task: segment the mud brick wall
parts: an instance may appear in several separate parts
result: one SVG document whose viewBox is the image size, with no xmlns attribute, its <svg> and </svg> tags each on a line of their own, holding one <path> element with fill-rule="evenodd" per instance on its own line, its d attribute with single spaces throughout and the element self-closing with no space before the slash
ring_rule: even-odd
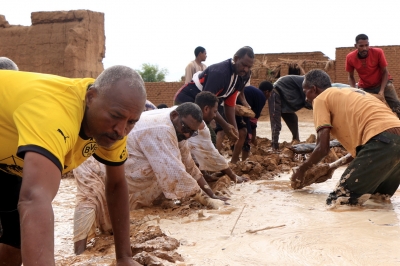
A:
<svg viewBox="0 0 400 266">
<path fill-rule="evenodd" d="M 255 54 L 255 59 L 259 59 L 262 62 L 263 58 L 269 62 L 277 62 L 281 61 L 280 59 L 301 60 L 307 59 L 310 60 L 324 61 L 329 59 L 326 55 L 319 51 L 315 52 L 308 52 L 288 53 L 279 53 L 259 54 Z"/>
<path fill-rule="evenodd" d="M 323 61 L 327 61 L 330 59 L 326 55 L 319 51 L 315 52 L 310 52 L 288 53 L 284 53 L 262 54 L 255 54 L 255 59 L 262 61 L 267 61 L 267 63 L 278 63 L 283 61 L 281 60 L 308 60 Z M 323 69 L 320 64 L 313 62 L 304 62 L 302 66 L 305 72 L 307 72 L 313 69 Z M 280 76 L 284 76 L 289 74 L 289 66 L 285 65 L 281 65 Z M 331 79 L 335 79 L 335 67 L 332 67 L 326 72 L 330 75 Z M 265 76 L 267 69 L 259 69 L 257 77 L 259 78 Z"/>
<path fill-rule="evenodd" d="M 153 104 L 157 105 L 163 103 L 167 104 L 170 108 L 173 104 L 173 99 L 175 94 L 184 84 L 184 82 L 145 82 L 145 85 L 147 93 L 147 99 L 151 101 Z"/>
<path fill-rule="evenodd" d="M 103 65 L 102 61 L 105 56 L 105 47 L 104 14 L 87 10 L 75 10 L 71 11 L 39 12 L 33 12 L 31 15 L 32 26 L 23 26 L 9 25 L 4 16 L 0 16 L 0 56 L 8 57 L 16 63 L 21 71 L 28 71 L 54 74 L 73 78 L 84 77 L 91 77 L 96 78 L 103 70 Z"/>
<path fill-rule="evenodd" d="M 384 51 L 388 65 L 388 70 L 393 79 L 393 82 L 396 89 L 398 95 L 400 96 L 400 63 L 399 65 L 400 59 L 400 46 L 395 45 L 391 46 L 375 46 L 380 48 Z M 341 47 L 336 49 L 336 77 L 335 82 L 345 83 L 348 84 L 348 74 L 345 70 L 345 63 L 346 55 L 350 52 L 356 49 L 353 47 Z M 356 70 L 355 72 L 355 77 L 356 81 L 359 79 L 358 75 Z"/>
</svg>

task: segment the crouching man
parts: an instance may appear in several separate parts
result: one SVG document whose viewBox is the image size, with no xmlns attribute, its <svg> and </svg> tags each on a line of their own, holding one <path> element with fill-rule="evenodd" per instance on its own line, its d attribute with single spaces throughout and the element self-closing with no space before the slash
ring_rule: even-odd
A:
<svg viewBox="0 0 400 266">
<path fill-rule="evenodd" d="M 291 176 L 292 187 L 296 188 L 303 182 L 305 172 L 320 161 L 328 154 L 330 134 L 334 136 L 352 156 L 349 161 L 354 158 L 345 171 L 333 192 L 327 197 L 327 204 L 344 204 L 355 205 L 362 204 L 373 195 L 389 198 L 394 194 L 400 183 L 400 122 L 398 118 L 386 105 L 376 98 L 361 90 L 350 88 L 331 88 L 331 82 L 329 76 L 321 70 L 312 70 L 306 74 L 303 83 L 303 89 L 307 99 L 313 106 L 314 122 L 318 136 L 316 147 L 308 160 Z"/>
<path fill-rule="evenodd" d="M 144 112 L 132 131 L 128 136 L 127 145 L 129 156 L 125 164 L 125 177 L 127 181 L 130 197 L 130 209 L 135 209 L 145 206 L 151 206 L 155 200 L 161 196 L 171 200 L 179 199 L 191 196 L 202 204 L 212 208 L 217 208 L 223 205 L 228 198 L 216 196 L 207 184 L 200 171 L 195 164 L 191 156 L 187 140 L 191 137 L 197 135 L 199 127 L 203 120 L 201 109 L 195 103 L 185 103 L 177 107 L 168 108 Z M 77 201 L 74 220 L 74 245 L 76 254 L 82 253 L 86 248 L 87 239 L 93 229 L 97 227 L 106 232 L 111 230 L 107 207 L 105 203 L 104 179 L 105 175 L 104 166 L 91 158 L 74 171 L 77 182 Z"/>
</svg>

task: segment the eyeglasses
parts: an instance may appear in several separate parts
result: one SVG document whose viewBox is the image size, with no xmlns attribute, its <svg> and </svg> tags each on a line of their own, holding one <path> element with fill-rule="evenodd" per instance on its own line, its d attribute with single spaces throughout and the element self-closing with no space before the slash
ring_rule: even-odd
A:
<svg viewBox="0 0 400 266">
<path fill-rule="evenodd" d="M 198 134 L 198 130 L 193 130 L 182 121 L 182 118 L 181 120 L 181 129 L 182 133 L 186 133 L 190 134 L 191 137 L 197 136 Z"/>
</svg>

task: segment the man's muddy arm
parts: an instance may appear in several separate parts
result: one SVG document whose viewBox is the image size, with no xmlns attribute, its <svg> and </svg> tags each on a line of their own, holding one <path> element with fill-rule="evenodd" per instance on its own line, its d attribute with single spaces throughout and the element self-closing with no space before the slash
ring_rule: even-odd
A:
<svg viewBox="0 0 400 266">
<path fill-rule="evenodd" d="M 57 192 L 60 184 L 61 176 L 60 169 L 50 160 L 41 154 L 33 152 L 26 152 L 24 159 L 24 165 L 23 178 L 18 207 L 20 216 L 21 234 L 21 247 L 23 264 L 26 266 L 33 265 L 55 265 L 54 256 L 54 216 L 51 203 Z"/>
<path fill-rule="evenodd" d="M 329 144 L 330 134 L 330 128 L 322 128 L 322 129 L 318 131 L 317 142 L 316 148 L 314 150 L 311 154 L 308 160 L 302 164 L 296 172 L 292 176 L 291 180 L 302 180 L 304 177 L 305 172 L 312 167 L 322 160 L 329 152 L 330 148 Z"/>
<path fill-rule="evenodd" d="M 244 91 L 245 87 L 241 92 L 240 91 L 238 95 L 238 99 L 242 104 L 242 105 L 250 109 L 251 109 L 251 107 L 248 103 L 245 97 Z"/>
<path fill-rule="evenodd" d="M 229 198 L 225 197 L 220 197 L 215 195 L 213 191 L 211 189 L 207 182 L 205 181 L 204 177 L 202 177 L 198 179 L 197 182 L 200 187 L 210 198 L 223 200 L 224 201 L 229 200 Z"/>
<path fill-rule="evenodd" d="M 379 93 L 381 96 L 385 96 L 384 95 L 385 88 L 388 82 L 388 71 L 386 67 L 382 67 L 384 68 L 381 68 L 382 74 L 382 79 Z"/>
<path fill-rule="evenodd" d="M 113 231 L 117 264 L 123 261 L 128 262 L 123 265 L 141 265 L 135 263 L 132 259 L 132 254 L 130 246 L 130 230 L 129 207 L 128 187 L 125 178 L 125 174 L 124 165 L 116 166 L 110 166 L 106 165 L 106 179 L 105 186 L 107 203 Z"/>
<path fill-rule="evenodd" d="M 218 111 L 215 118 L 214 118 L 216 122 L 217 123 L 219 124 L 225 133 L 232 142 L 236 142 L 238 139 L 238 133 L 236 124 L 236 120 L 234 118 L 234 124 L 230 124 L 221 116 L 219 112 Z M 235 112 L 235 108 L 233 106 L 233 113 Z"/>
<path fill-rule="evenodd" d="M 348 81 L 350 86 L 354 88 L 356 88 L 356 82 L 354 76 L 354 70 L 349 72 L 348 73 Z"/>
</svg>

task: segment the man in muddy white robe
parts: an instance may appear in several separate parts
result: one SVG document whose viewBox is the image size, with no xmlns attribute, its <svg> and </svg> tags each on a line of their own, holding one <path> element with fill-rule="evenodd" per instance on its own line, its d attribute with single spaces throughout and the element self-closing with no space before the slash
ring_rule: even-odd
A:
<svg viewBox="0 0 400 266">
<path fill-rule="evenodd" d="M 372 196 L 386 199 L 390 198 L 396 191 L 400 183 L 400 122 L 398 118 L 385 104 L 375 97 L 361 90 L 352 88 L 331 88 L 331 82 L 329 77 L 323 70 L 312 70 L 306 74 L 302 86 L 307 99 L 313 106 L 314 123 L 318 134 L 316 148 L 308 159 L 291 178 L 293 189 L 303 182 L 305 172 L 320 161 L 328 154 L 330 134 L 334 136 L 352 156 L 349 161 L 354 158 L 345 171 L 333 192 L 327 197 L 327 204 L 342 204 L 357 205 L 362 204 Z"/>
<path fill-rule="evenodd" d="M 215 208 L 222 205 L 227 198 L 217 197 L 208 186 L 201 173 L 191 157 L 187 139 L 197 134 L 199 126 L 202 122 L 202 113 L 199 107 L 193 103 L 185 103 L 177 107 L 156 110 L 144 112 L 132 131 L 128 136 L 127 145 L 129 156 L 125 164 L 125 174 L 130 195 L 130 208 L 135 209 L 144 206 L 151 206 L 154 201 L 163 194 L 168 199 L 172 200 L 192 196 L 202 204 Z M 80 254 L 85 250 L 87 238 L 94 232 L 93 228 L 98 227 L 103 231 L 107 231 L 111 229 L 108 216 L 108 211 L 104 199 L 104 177 L 105 173 L 103 165 L 90 158 L 73 172 L 77 181 L 77 196 L 74 221 L 74 237 L 75 253 Z"/>
<path fill-rule="evenodd" d="M 201 108 L 204 120 L 201 124 L 198 131 L 198 136 L 189 139 L 188 141 L 192 156 L 199 165 L 201 171 L 221 172 L 229 176 L 230 179 L 235 182 L 240 183 L 248 180 L 248 179 L 235 175 L 229 166 L 226 160 L 218 151 L 212 143 L 210 131 L 206 124 L 211 122 L 215 117 L 218 110 L 218 105 L 219 101 L 216 95 L 210 92 L 204 91 L 196 95 L 195 103 Z"/>
</svg>

